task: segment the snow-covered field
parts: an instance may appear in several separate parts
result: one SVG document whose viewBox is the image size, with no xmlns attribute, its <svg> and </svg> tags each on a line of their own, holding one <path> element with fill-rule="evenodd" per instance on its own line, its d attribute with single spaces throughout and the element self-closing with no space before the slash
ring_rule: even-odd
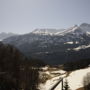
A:
<svg viewBox="0 0 90 90">
<path fill-rule="evenodd" d="M 49 71 L 43 72 L 48 74 L 51 75 L 52 78 L 48 79 L 45 83 L 41 83 L 39 86 L 39 90 L 49 90 L 58 82 L 61 77 L 63 77 L 65 82 L 66 78 L 67 79 L 69 87 L 70 87 L 70 90 L 77 90 L 79 88 L 83 87 L 83 79 L 85 75 L 89 72 L 90 72 L 90 67 L 87 68 L 78 70 L 72 72 L 66 77 L 67 72 L 66 72 L 62 70 L 59 70 L 55 71 L 57 70 L 53 71 Z M 61 90 L 61 82 L 56 88 L 55 90 Z"/>
<path fill-rule="evenodd" d="M 49 80 L 47 80 L 45 84 L 40 84 L 40 85 L 39 89 L 42 90 L 50 90 L 54 84 L 56 84 L 60 77 L 56 77 L 54 78 L 53 78 Z"/>
<path fill-rule="evenodd" d="M 75 90 L 81 87 L 83 87 L 83 79 L 86 75 L 89 71 L 90 73 L 90 67 L 87 68 L 78 70 L 77 70 L 73 72 L 67 77 L 68 83 L 70 87 L 71 90 Z"/>
<path fill-rule="evenodd" d="M 52 77 L 44 83 L 41 83 L 39 86 L 39 90 L 49 90 L 59 81 L 61 77 L 65 77 L 65 74 L 66 72 L 62 70 L 56 70 L 58 71 L 54 70 L 56 71 L 49 71 L 43 72 L 44 73 Z M 42 74 L 42 71 L 41 73 Z M 41 76 L 40 75 L 40 77 L 41 77 Z M 61 86 L 61 85 L 60 84 L 60 86 Z M 55 90 L 56 90 L 56 89 L 55 88 Z"/>
</svg>

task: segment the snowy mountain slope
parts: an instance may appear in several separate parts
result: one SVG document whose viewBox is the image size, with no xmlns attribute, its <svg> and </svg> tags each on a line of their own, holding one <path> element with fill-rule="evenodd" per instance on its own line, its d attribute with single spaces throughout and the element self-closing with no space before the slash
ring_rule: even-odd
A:
<svg viewBox="0 0 90 90">
<path fill-rule="evenodd" d="M 52 29 L 37 29 L 28 34 L 21 35 L 15 36 L 11 38 L 4 39 L 3 42 L 6 43 L 7 43 L 11 44 L 15 46 L 28 57 L 37 58 L 44 61 L 45 63 L 52 64 L 61 64 L 67 62 L 67 60 L 70 60 L 71 61 L 75 59 L 76 60 L 77 60 L 85 58 L 90 58 L 89 54 L 90 52 L 90 47 L 88 47 L 90 44 L 90 25 L 88 24 L 82 24 L 79 26 L 75 25 L 75 26 L 69 28 L 61 31 L 62 30 Z M 80 54 L 82 51 L 83 55 L 83 56 Z M 82 50 L 83 48 L 84 48 L 84 50 Z M 87 47 L 89 48 L 85 48 L 86 47 Z M 77 49 L 78 49 L 78 53 L 77 50 Z M 84 47 L 82 47 L 83 45 Z M 82 48 L 80 48 L 81 46 Z M 79 49 L 77 48 L 79 48 L 81 49 Z"/>
<path fill-rule="evenodd" d="M 51 86 L 55 86 L 53 85 L 56 84 L 60 77 L 56 77 L 52 79 L 45 82 L 47 83 L 43 84 L 40 84 L 39 89 L 40 90 L 49 90 L 53 87 Z"/>
<path fill-rule="evenodd" d="M 45 35 L 63 35 L 63 36 L 67 34 L 84 34 L 85 33 L 90 34 L 90 24 L 84 23 L 83 24 L 79 25 L 81 26 L 75 25 L 74 26 L 67 29 L 36 29 L 30 33 L 36 34 Z"/>
<path fill-rule="evenodd" d="M 65 31 L 59 32 L 58 31 L 56 35 L 63 35 L 63 36 L 67 34 L 76 34 L 80 35 L 81 33 L 81 35 L 86 33 L 89 34 L 90 34 L 90 24 L 84 23 L 83 22 L 80 26 L 74 25 L 74 26 L 64 30 Z"/>
<path fill-rule="evenodd" d="M 87 68 L 79 70 L 77 70 L 71 73 L 67 78 L 69 85 L 71 89 L 71 90 L 75 90 L 79 88 L 83 87 L 83 81 L 84 77 L 88 74 L 86 73 L 90 73 L 90 67 Z"/>
<path fill-rule="evenodd" d="M 66 81 L 64 80 L 67 79 L 69 87 L 70 87 L 70 90 L 77 90 L 78 88 L 85 87 L 83 85 L 83 81 L 84 77 L 88 74 L 86 73 L 90 73 L 90 67 L 87 68 L 78 70 L 72 72 L 68 77 L 63 80 Z M 61 83 L 60 86 L 59 84 L 55 90 L 62 90 L 60 89 L 61 87 Z"/>
<path fill-rule="evenodd" d="M 48 71 L 44 72 L 46 71 L 42 72 L 48 74 L 51 78 L 49 79 L 44 83 L 40 83 L 39 86 L 39 90 L 49 90 L 58 82 L 60 78 L 65 77 L 65 74 L 66 72 L 62 70 L 57 70 L 53 71 Z M 47 73 L 47 72 L 48 72 L 49 73 Z M 44 78 L 44 77 L 43 76 L 43 78 Z M 60 86 L 61 88 L 61 85 Z M 55 90 L 56 90 L 56 89 L 55 88 Z"/>
<path fill-rule="evenodd" d="M 90 45 L 83 45 L 76 48 L 73 48 L 73 50 L 78 51 L 82 49 L 90 48 Z"/>
<path fill-rule="evenodd" d="M 64 83 L 66 79 L 67 79 L 69 87 L 70 87 L 70 90 L 77 90 L 79 88 L 83 87 L 83 79 L 87 74 L 88 73 L 90 72 L 90 67 L 89 67 L 87 68 L 86 68 L 78 70 L 72 72 L 66 77 L 67 72 L 63 71 L 62 74 L 64 75 L 60 75 L 50 79 L 45 82 L 47 83 L 41 84 L 39 85 L 39 89 L 42 90 L 50 90 L 52 86 L 56 84 L 56 81 L 57 83 L 60 77 L 64 77 Z M 57 90 L 61 90 L 61 83 L 54 89 Z M 54 71 L 57 73 L 61 73 L 60 70 L 56 70 L 58 71 Z M 52 76 L 52 75 L 50 72 L 49 74 Z M 48 72 L 49 72 L 49 71 L 48 70 Z"/>
<path fill-rule="evenodd" d="M 76 25 L 74 26 L 69 28 L 61 32 L 59 32 L 55 35 L 64 35 L 69 33 L 73 34 L 79 27 Z"/>
<path fill-rule="evenodd" d="M 45 35 L 54 35 L 59 32 L 63 31 L 65 29 L 35 29 L 35 30 L 30 33 L 36 34 Z"/>
</svg>

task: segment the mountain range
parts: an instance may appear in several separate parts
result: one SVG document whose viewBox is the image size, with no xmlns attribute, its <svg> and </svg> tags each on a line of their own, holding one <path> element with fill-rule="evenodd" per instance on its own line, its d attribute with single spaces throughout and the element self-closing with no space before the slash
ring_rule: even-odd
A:
<svg viewBox="0 0 90 90">
<path fill-rule="evenodd" d="M 35 58 L 39 59 L 48 64 L 55 64 L 53 65 L 62 64 L 68 62 L 74 61 L 82 59 L 86 59 L 90 58 L 90 54 L 89 56 L 90 50 L 90 24 L 84 23 L 82 23 L 82 24 L 78 26 L 79 25 L 75 25 L 67 29 L 36 29 L 33 31 L 27 34 L 21 35 L 20 35 L 9 37 L 3 40 L 3 43 L 14 45 L 16 47 L 22 52 L 29 58 Z"/>
<path fill-rule="evenodd" d="M 7 33 L 4 32 L 0 33 L 0 41 L 2 41 L 2 40 L 12 36 L 16 36 L 18 34 L 11 33 Z"/>
</svg>

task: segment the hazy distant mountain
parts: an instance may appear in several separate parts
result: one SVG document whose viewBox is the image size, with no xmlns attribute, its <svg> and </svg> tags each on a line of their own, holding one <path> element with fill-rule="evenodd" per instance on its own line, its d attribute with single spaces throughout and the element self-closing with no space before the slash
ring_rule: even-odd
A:
<svg viewBox="0 0 90 90">
<path fill-rule="evenodd" d="M 7 33 L 4 32 L 0 33 L 0 41 L 2 41 L 2 40 L 12 36 L 13 36 L 17 35 L 13 33 Z"/>
<path fill-rule="evenodd" d="M 13 38 L 8 38 L 3 41 L 4 43 L 8 43 L 13 45 L 20 49 L 20 51 L 22 51 L 26 56 L 40 59 L 47 63 L 52 64 L 57 64 L 64 63 L 70 61 L 77 60 L 81 59 L 90 58 L 90 54 L 89 56 L 90 50 L 90 24 L 84 23 L 79 26 L 76 25 L 71 27 L 67 29 L 58 29 L 60 30 L 52 29 L 37 29 L 28 34 L 16 36 L 11 37 Z"/>
</svg>

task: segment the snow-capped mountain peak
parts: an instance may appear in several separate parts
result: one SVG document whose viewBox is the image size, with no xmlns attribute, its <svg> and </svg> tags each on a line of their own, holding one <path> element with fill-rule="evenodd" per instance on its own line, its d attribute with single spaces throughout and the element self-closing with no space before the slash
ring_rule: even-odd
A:
<svg viewBox="0 0 90 90">
<path fill-rule="evenodd" d="M 60 32 L 64 30 L 65 29 L 35 29 L 35 30 L 30 33 L 36 34 L 45 35 L 54 35 L 58 32 Z"/>
<path fill-rule="evenodd" d="M 68 60 L 67 59 L 72 61 L 73 59 L 77 60 L 78 58 L 82 59 L 83 58 L 90 58 L 90 54 L 89 56 L 90 50 L 90 35 L 89 26 L 87 27 L 87 25 L 76 26 L 78 25 L 76 25 L 72 27 L 65 30 L 61 30 L 63 31 L 62 33 L 60 29 L 37 29 L 32 32 L 28 34 L 16 36 L 5 39 L 2 41 L 5 43 L 13 45 L 18 48 L 28 57 L 32 57 L 37 58 L 44 61 L 45 63 L 54 64 L 58 64 L 58 62 L 63 63 L 64 63 Z M 83 28 L 85 27 L 89 28 L 88 29 L 88 31 Z M 82 51 L 83 56 L 80 54 Z M 69 55 L 66 54 L 70 53 L 69 54 Z M 59 60 L 62 59 L 62 61 Z M 80 27 L 82 26 L 82 28 Z M 59 53 L 60 51 L 60 55 Z M 78 52 L 78 56 L 77 54 Z M 70 55 L 72 56 L 69 56 Z"/>
<path fill-rule="evenodd" d="M 80 26 L 76 25 L 73 26 L 67 29 L 36 29 L 30 33 L 42 35 L 54 35 L 59 36 L 57 35 L 61 36 L 59 35 L 63 36 L 67 34 L 72 34 L 76 35 L 74 34 L 78 35 L 85 34 L 83 33 L 89 34 L 90 32 L 90 24 L 84 23 L 83 22 Z"/>
<path fill-rule="evenodd" d="M 73 34 L 80 33 L 81 35 L 82 32 L 80 28 L 78 27 L 80 26 L 75 25 L 74 26 L 67 29 L 61 32 L 59 32 L 55 35 L 62 35 L 63 36 L 67 34 Z"/>
<path fill-rule="evenodd" d="M 90 35 L 90 24 L 82 23 L 84 24 L 79 25 L 81 26 L 75 25 L 61 32 L 56 33 L 56 35 L 62 35 L 63 36 L 67 34 L 73 34 L 78 36 L 79 35 L 85 34 Z"/>
<path fill-rule="evenodd" d="M 80 25 L 80 29 L 81 28 L 83 32 L 90 32 L 90 24 L 84 23 Z"/>
</svg>

